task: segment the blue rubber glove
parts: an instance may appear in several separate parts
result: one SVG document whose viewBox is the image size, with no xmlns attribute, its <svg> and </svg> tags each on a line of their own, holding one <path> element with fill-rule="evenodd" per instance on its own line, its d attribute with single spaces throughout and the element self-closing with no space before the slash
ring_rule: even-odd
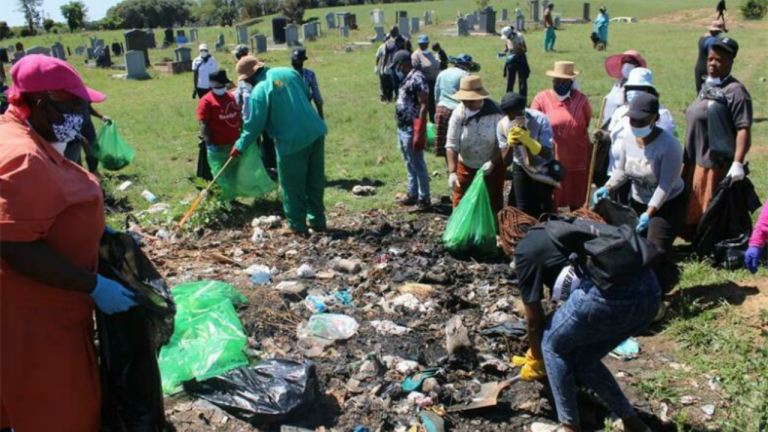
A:
<svg viewBox="0 0 768 432">
<path fill-rule="evenodd" d="M 600 187 L 593 195 L 593 205 L 600 201 L 601 200 L 609 197 L 610 193 L 610 191 L 605 187 Z"/>
<path fill-rule="evenodd" d="M 97 283 L 96 287 L 90 295 L 95 302 L 99 310 L 107 315 L 111 315 L 115 313 L 124 312 L 137 304 L 133 297 L 133 293 L 116 281 L 98 275 L 97 278 Z"/>
<path fill-rule="evenodd" d="M 640 217 L 638 223 L 636 227 L 636 232 L 640 233 L 644 231 L 648 228 L 650 220 L 650 215 L 649 217 L 648 213 L 643 213 Z"/>
<path fill-rule="evenodd" d="M 745 254 L 744 261 L 745 266 L 753 275 L 758 271 L 760 257 L 762 253 L 762 248 L 754 246 L 750 246 L 747 250 Z"/>
</svg>

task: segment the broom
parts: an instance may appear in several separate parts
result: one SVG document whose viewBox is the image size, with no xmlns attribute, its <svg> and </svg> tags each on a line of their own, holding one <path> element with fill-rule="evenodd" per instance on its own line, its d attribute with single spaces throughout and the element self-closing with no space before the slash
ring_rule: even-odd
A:
<svg viewBox="0 0 768 432">
<path fill-rule="evenodd" d="M 226 169 L 233 159 L 231 155 L 213 179 L 207 187 L 203 190 L 201 192 L 192 204 L 189 209 L 184 215 L 180 221 L 175 232 L 179 233 L 186 222 L 191 216 L 200 204 L 206 195 L 212 187 L 217 181 Z"/>
<path fill-rule="evenodd" d="M 594 142 L 592 146 L 591 157 L 586 189 L 586 196 L 584 204 L 581 209 L 587 209 L 590 203 L 591 187 L 595 169 L 597 149 L 599 142 Z M 607 101 L 607 97 L 602 99 L 601 107 L 598 120 L 598 128 L 601 128 L 603 123 L 603 115 Z"/>
</svg>

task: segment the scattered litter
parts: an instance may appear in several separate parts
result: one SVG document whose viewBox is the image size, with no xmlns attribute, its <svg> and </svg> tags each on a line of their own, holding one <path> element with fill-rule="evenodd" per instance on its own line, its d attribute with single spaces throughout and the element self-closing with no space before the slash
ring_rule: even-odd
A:
<svg viewBox="0 0 768 432">
<path fill-rule="evenodd" d="M 353 195 L 360 196 L 370 196 L 375 194 L 376 192 L 376 188 L 372 186 L 368 186 L 358 185 L 353 187 L 352 191 Z"/>
<path fill-rule="evenodd" d="M 345 289 L 334 292 L 334 297 L 337 302 L 343 306 L 352 306 L 353 302 L 351 293 Z"/>
<path fill-rule="evenodd" d="M 282 281 L 275 286 L 276 290 L 281 292 L 300 296 L 307 291 L 307 287 L 300 282 L 294 281 Z"/>
<path fill-rule="evenodd" d="M 252 283 L 259 285 L 265 285 L 270 283 L 271 276 L 271 272 L 269 267 L 262 265 L 252 265 L 245 270 L 246 274 L 248 274 Z"/>
<path fill-rule="evenodd" d="M 302 324 L 299 328 L 298 333 L 300 339 L 311 337 L 333 342 L 333 341 L 349 339 L 357 333 L 359 325 L 354 318 L 341 314 L 318 314 L 312 316 L 307 323 Z"/>
<path fill-rule="evenodd" d="M 625 360 L 630 360 L 635 359 L 639 355 L 640 349 L 640 345 L 638 341 L 634 338 L 629 338 L 613 350 L 612 353 L 615 357 Z"/>
<path fill-rule="evenodd" d="M 296 271 L 296 273 L 299 278 L 306 279 L 312 279 L 316 277 L 316 273 L 315 272 L 310 266 L 306 264 L 302 264 Z"/>
<path fill-rule="evenodd" d="M 527 332 L 525 322 L 521 320 L 507 320 L 500 324 L 490 328 L 480 331 L 480 334 L 484 336 L 501 336 L 513 338 L 520 338 L 526 336 Z"/>
<path fill-rule="evenodd" d="M 313 295 L 310 295 L 305 298 L 304 303 L 309 310 L 313 313 L 321 313 L 326 312 L 327 308 L 323 300 L 318 297 Z"/>
<path fill-rule="evenodd" d="M 129 180 L 127 180 L 120 184 L 117 188 L 118 191 L 124 191 L 128 189 L 129 187 L 133 185 L 133 182 Z"/>
<path fill-rule="evenodd" d="M 408 328 L 403 326 L 398 325 L 392 321 L 386 320 L 374 320 L 369 323 L 379 334 L 384 335 L 392 335 L 399 336 L 407 333 L 412 330 Z"/>
<path fill-rule="evenodd" d="M 281 225 L 281 217 L 272 215 L 274 216 L 263 216 L 253 219 L 251 225 L 253 228 L 272 229 L 279 228 Z"/>
<path fill-rule="evenodd" d="M 148 190 L 144 190 L 141 194 L 142 197 L 151 204 L 155 204 L 158 200 L 158 199 L 153 193 Z"/>
<path fill-rule="evenodd" d="M 695 396 L 688 395 L 680 398 L 680 403 L 683 405 L 687 406 L 692 405 L 700 401 L 700 398 Z"/>
<path fill-rule="evenodd" d="M 169 212 L 171 208 L 169 204 L 165 203 L 156 203 L 149 207 L 146 211 L 150 214 L 167 213 Z"/>
<path fill-rule="evenodd" d="M 362 262 L 355 260 L 342 259 L 334 260 L 333 269 L 339 271 L 350 274 L 355 274 L 359 273 L 362 269 Z"/>
<path fill-rule="evenodd" d="M 701 406 L 701 409 L 704 413 L 706 415 L 709 417 L 713 416 L 715 412 L 715 406 L 711 404 Z"/>
<path fill-rule="evenodd" d="M 457 354 L 462 351 L 469 349 L 472 349 L 472 344 L 469 338 L 468 330 L 464 325 L 462 316 L 458 315 L 454 315 L 448 322 L 446 328 L 446 349 L 449 354 Z"/>
<path fill-rule="evenodd" d="M 267 236 L 265 232 L 262 228 L 256 227 L 255 227 L 251 238 L 251 242 L 254 244 L 260 244 L 266 241 L 267 240 Z"/>
<path fill-rule="evenodd" d="M 419 310 L 421 303 L 417 297 L 413 294 L 408 293 L 399 296 L 392 300 L 392 305 L 396 307 L 402 307 L 408 311 L 413 312 Z"/>
<path fill-rule="evenodd" d="M 430 298 L 435 295 L 436 290 L 433 286 L 425 284 L 415 283 L 406 283 L 398 288 L 398 292 L 405 294 L 411 294 L 421 300 L 425 300 Z"/>
</svg>

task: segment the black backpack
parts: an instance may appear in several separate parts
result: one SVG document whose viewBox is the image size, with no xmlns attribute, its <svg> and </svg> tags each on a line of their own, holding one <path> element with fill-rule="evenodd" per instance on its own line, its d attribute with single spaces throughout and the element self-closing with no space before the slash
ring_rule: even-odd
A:
<svg viewBox="0 0 768 432">
<path fill-rule="evenodd" d="M 579 220 L 568 221 L 562 220 L 555 220 L 545 223 L 545 229 L 555 243 L 571 253 L 573 263 L 600 288 L 607 290 L 639 276 L 645 271 L 654 267 L 663 254 L 662 250 L 635 232 L 633 228 L 625 225 L 617 227 L 589 221 Z"/>
</svg>

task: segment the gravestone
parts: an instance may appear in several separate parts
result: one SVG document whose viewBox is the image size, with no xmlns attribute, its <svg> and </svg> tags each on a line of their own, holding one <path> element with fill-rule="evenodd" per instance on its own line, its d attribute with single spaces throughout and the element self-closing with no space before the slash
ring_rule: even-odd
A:
<svg viewBox="0 0 768 432">
<path fill-rule="evenodd" d="M 375 35 L 371 40 L 371 42 L 382 42 L 384 41 L 386 37 L 386 33 L 384 27 L 380 26 L 374 27 L 375 33 Z"/>
<path fill-rule="evenodd" d="M 253 44 L 254 52 L 258 54 L 258 53 L 262 53 L 267 52 L 267 39 L 265 35 L 261 34 L 257 34 L 253 36 Z"/>
<path fill-rule="evenodd" d="M 321 24 L 319 21 L 313 21 L 312 23 L 315 27 L 315 33 L 316 33 L 318 38 L 321 37 L 322 37 L 322 33 Z"/>
<path fill-rule="evenodd" d="M 106 42 L 102 39 L 95 39 L 94 43 L 94 47 L 95 49 L 101 47 L 101 48 L 105 48 L 106 46 Z"/>
<path fill-rule="evenodd" d="M 457 28 L 458 36 L 469 36 L 470 34 L 469 25 L 466 19 L 462 17 L 461 17 L 457 19 Z"/>
<path fill-rule="evenodd" d="M 315 24 L 316 23 L 307 23 L 302 26 L 302 29 L 305 42 L 306 41 L 317 40 L 318 36 L 316 32 L 317 28 Z"/>
<path fill-rule="evenodd" d="M 112 66 L 110 51 L 107 47 L 98 46 L 94 51 L 96 58 L 96 66 L 98 67 L 107 68 Z"/>
<path fill-rule="evenodd" d="M 188 43 L 189 42 L 187 37 L 184 35 L 180 35 L 176 37 L 176 44 L 179 45 L 183 45 Z"/>
<path fill-rule="evenodd" d="M 349 15 L 351 15 L 347 12 L 339 12 L 337 13 L 338 19 L 338 23 L 339 27 L 343 27 L 344 26 L 348 27 L 350 26 L 349 19 Z"/>
<path fill-rule="evenodd" d="M 432 15 L 430 11 L 425 11 L 424 14 L 424 25 L 427 26 L 432 25 Z"/>
<path fill-rule="evenodd" d="M 177 39 L 178 37 L 182 37 L 186 38 L 186 34 L 185 30 L 181 29 L 179 30 L 177 30 L 176 35 Z"/>
<path fill-rule="evenodd" d="M 95 49 L 90 47 L 88 47 L 86 51 L 88 60 L 95 60 L 96 58 Z"/>
<path fill-rule="evenodd" d="M 15 47 L 13 45 L 9 45 L 7 48 L 7 51 L 9 55 L 13 55 L 16 51 Z"/>
<path fill-rule="evenodd" d="M 193 43 L 198 41 L 199 37 L 199 33 L 197 29 L 190 29 L 189 34 L 189 41 Z"/>
<path fill-rule="evenodd" d="M 404 17 L 408 17 L 408 12 L 406 11 L 396 11 L 395 14 L 395 23 L 399 23 L 401 18 Z"/>
<path fill-rule="evenodd" d="M 122 51 L 122 47 L 119 43 L 115 42 L 111 45 L 113 55 L 118 56 L 122 56 L 123 50 Z"/>
<path fill-rule="evenodd" d="M 540 23 L 540 16 L 539 1 L 537 0 L 533 0 L 530 2 L 531 8 L 531 16 L 534 22 L 538 23 L 539 21 Z"/>
<path fill-rule="evenodd" d="M 86 47 L 84 46 L 79 46 L 75 48 L 75 55 L 78 56 L 82 56 L 86 54 Z"/>
<path fill-rule="evenodd" d="M 419 33 L 420 29 L 420 22 L 418 17 L 411 17 L 410 30 L 412 34 L 417 33 Z"/>
<path fill-rule="evenodd" d="M 146 70 L 145 55 L 143 51 L 134 51 L 130 50 L 125 53 L 126 77 L 128 79 L 142 80 L 150 78 Z"/>
<path fill-rule="evenodd" d="M 246 45 L 248 44 L 249 35 L 248 34 L 248 27 L 246 26 L 236 26 L 236 30 L 237 44 L 241 44 Z"/>
<path fill-rule="evenodd" d="M 383 11 L 379 9 L 374 9 L 371 13 L 371 18 L 374 25 L 383 25 L 385 22 L 385 16 L 384 11 Z"/>
<path fill-rule="evenodd" d="M 358 30 L 358 27 L 356 19 L 356 14 L 352 13 L 350 13 L 348 17 L 348 24 L 351 30 Z"/>
<path fill-rule="evenodd" d="M 9 63 L 9 54 L 7 49 L 5 48 L 0 48 L 0 63 Z"/>
<path fill-rule="evenodd" d="M 525 18 L 521 11 L 520 13 L 516 15 L 515 28 L 516 30 L 521 32 L 525 32 Z"/>
<path fill-rule="evenodd" d="M 220 34 L 218 37 L 214 47 L 216 52 L 222 51 L 224 50 L 225 42 L 225 38 L 223 34 Z"/>
<path fill-rule="evenodd" d="M 556 29 L 560 29 L 561 21 L 562 18 L 561 15 L 555 15 L 554 18 L 554 26 Z"/>
<path fill-rule="evenodd" d="M 149 28 L 146 32 L 146 45 L 148 49 L 156 49 L 157 45 L 155 35 L 153 30 Z M 124 53 L 125 49 L 123 49 Z"/>
<path fill-rule="evenodd" d="M 481 13 L 480 18 L 480 26 L 479 30 L 487 34 L 495 34 L 496 12 L 489 6 L 484 9 Z"/>
<path fill-rule="evenodd" d="M 51 50 L 48 48 L 39 46 L 35 46 L 26 50 L 26 54 L 29 55 L 36 54 L 40 54 L 48 56 L 51 56 Z"/>
<path fill-rule="evenodd" d="M 175 39 L 173 30 L 172 28 L 168 28 L 164 30 L 164 35 L 163 44 L 164 46 L 168 46 L 173 44 Z"/>
<path fill-rule="evenodd" d="M 501 21 L 506 22 L 510 21 L 509 20 L 509 12 L 507 8 L 503 8 L 502 10 Z"/>
<path fill-rule="evenodd" d="M 146 32 L 142 30 L 137 29 L 133 29 L 129 31 L 124 33 L 125 41 L 126 51 L 140 51 L 144 54 L 145 58 L 145 67 L 150 67 L 150 62 L 147 45 L 147 39 Z"/>
<path fill-rule="evenodd" d="M 584 3 L 583 6 L 583 20 L 587 21 L 591 21 L 591 7 L 590 3 Z"/>
<path fill-rule="evenodd" d="M 15 52 L 19 52 L 23 53 L 25 51 L 24 46 L 21 42 L 17 42 L 15 45 Z"/>
<path fill-rule="evenodd" d="M 64 48 L 62 44 L 58 42 L 57 42 L 53 44 L 51 48 L 51 52 L 52 56 L 61 60 L 65 60 L 66 62 L 66 56 Z"/>
<path fill-rule="evenodd" d="M 339 27 L 341 36 L 346 38 L 349 37 L 349 28 L 345 26 L 340 26 L 342 27 Z"/>
<path fill-rule="evenodd" d="M 409 21 L 408 17 L 401 16 L 398 23 L 399 31 L 399 32 L 403 37 L 408 38 L 410 37 L 410 30 Z"/>
<path fill-rule="evenodd" d="M 336 24 L 335 15 L 333 12 L 327 12 L 325 16 L 328 29 L 332 29 L 336 28 Z"/>
<path fill-rule="evenodd" d="M 296 24 L 291 24 L 285 27 L 285 36 L 286 44 L 290 47 L 295 46 L 299 44 L 299 28 Z"/>
<path fill-rule="evenodd" d="M 470 30 L 470 31 L 474 30 L 475 24 L 474 14 L 466 14 L 465 17 L 464 17 L 467 23 L 467 25 Z"/>
<path fill-rule="evenodd" d="M 274 44 L 286 44 L 286 33 L 285 28 L 288 23 L 287 19 L 283 17 L 276 17 L 272 19 L 272 36 Z"/>
<path fill-rule="evenodd" d="M 192 62 L 192 50 L 187 47 L 179 47 L 174 50 L 175 57 L 177 62 Z"/>
</svg>

